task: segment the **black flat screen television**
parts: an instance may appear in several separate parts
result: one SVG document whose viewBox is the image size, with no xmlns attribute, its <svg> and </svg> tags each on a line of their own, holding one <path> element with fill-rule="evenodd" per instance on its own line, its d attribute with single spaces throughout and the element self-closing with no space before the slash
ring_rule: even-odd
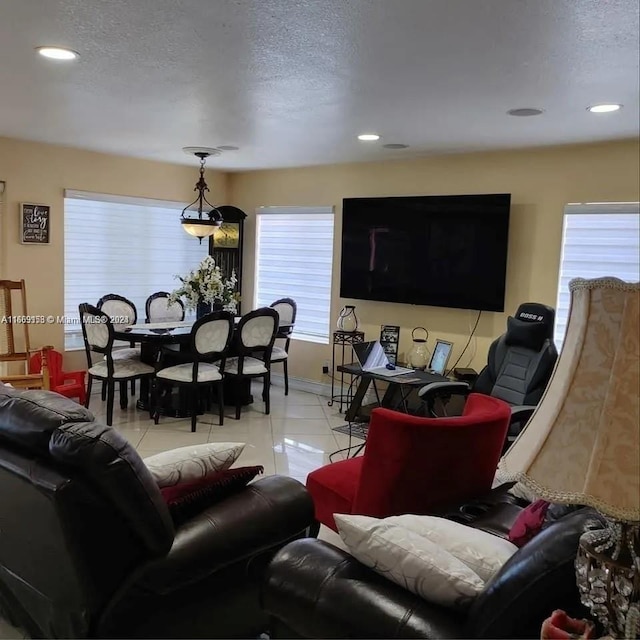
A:
<svg viewBox="0 0 640 640">
<path fill-rule="evenodd" d="M 343 205 L 342 254 L 340 296 L 346 298 L 493 311 L 504 311 L 504 303 L 510 204 L 510 194 L 357 198 L 344 198 Z"/>
</svg>

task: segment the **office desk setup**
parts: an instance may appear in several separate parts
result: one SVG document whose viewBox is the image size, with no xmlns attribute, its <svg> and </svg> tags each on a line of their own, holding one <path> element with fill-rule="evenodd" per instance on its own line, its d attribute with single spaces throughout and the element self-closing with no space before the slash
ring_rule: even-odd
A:
<svg viewBox="0 0 640 640">
<path fill-rule="evenodd" d="M 357 381 L 357 388 L 345 413 L 345 420 L 348 424 L 368 421 L 368 415 L 363 410 L 363 402 L 370 387 L 373 387 L 377 401 L 377 406 L 393 409 L 409 413 L 408 399 L 412 391 L 430 383 L 450 381 L 447 377 L 426 371 L 414 370 L 398 375 L 389 375 L 364 370 L 358 362 L 339 366 L 337 370 L 354 377 Z M 347 433 L 350 437 L 349 446 L 338 450 L 333 454 L 347 451 L 349 456 L 352 449 L 356 449 L 352 456 L 358 455 L 364 446 L 365 442 L 355 445 L 351 445 L 351 427 Z M 375 382 L 384 382 L 388 385 L 381 398 Z"/>
</svg>

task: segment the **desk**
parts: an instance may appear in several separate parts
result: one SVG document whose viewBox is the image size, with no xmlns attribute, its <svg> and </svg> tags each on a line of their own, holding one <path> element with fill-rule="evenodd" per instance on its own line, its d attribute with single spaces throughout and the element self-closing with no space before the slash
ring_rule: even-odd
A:
<svg viewBox="0 0 640 640">
<path fill-rule="evenodd" d="M 377 380 L 385 382 L 389 385 L 380 403 L 382 407 L 392 408 L 401 405 L 406 412 L 408 412 L 406 401 L 409 394 L 412 390 L 434 382 L 448 382 L 447 377 L 423 371 L 417 371 L 395 376 L 386 376 L 363 371 L 358 363 L 339 366 L 337 369 L 360 379 L 357 389 L 345 414 L 346 422 L 354 422 L 361 408 L 363 400 L 372 382 Z"/>
</svg>

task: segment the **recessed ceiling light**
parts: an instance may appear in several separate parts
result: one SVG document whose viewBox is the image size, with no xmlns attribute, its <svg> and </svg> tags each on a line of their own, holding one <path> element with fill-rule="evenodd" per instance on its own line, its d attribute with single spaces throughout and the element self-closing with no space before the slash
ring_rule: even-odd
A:
<svg viewBox="0 0 640 640">
<path fill-rule="evenodd" d="M 587 110 L 593 113 L 605 113 L 618 111 L 622 108 L 622 104 L 597 104 L 599 105 L 594 105 L 587 107 Z"/>
<path fill-rule="evenodd" d="M 73 60 L 80 56 L 77 52 L 70 49 L 57 47 L 45 46 L 35 48 L 39 54 L 50 59 L 66 61 Z"/>
<path fill-rule="evenodd" d="M 383 148 L 388 149 L 397 149 L 395 150 L 401 149 L 405 149 L 409 147 L 410 146 L 405 144 L 399 143 L 389 143 L 383 145 Z"/>
<path fill-rule="evenodd" d="M 380 135 L 371 133 L 367 133 L 365 134 L 361 134 L 357 136 L 360 141 L 376 141 L 380 139 Z"/>
<path fill-rule="evenodd" d="M 515 108 L 507 111 L 508 115 L 520 117 L 525 117 L 541 115 L 545 110 L 538 108 Z"/>
</svg>

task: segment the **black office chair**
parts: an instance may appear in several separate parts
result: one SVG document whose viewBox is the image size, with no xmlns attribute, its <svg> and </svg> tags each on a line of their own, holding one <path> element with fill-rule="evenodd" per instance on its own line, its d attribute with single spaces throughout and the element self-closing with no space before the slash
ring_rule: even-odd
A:
<svg viewBox="0 0 640 640">
<path fill-rule="evenodd" d="M 558 355 L 553 339 L 555 312 L 553 308 L 537 303 L 523 303 L 518 308 L 514 317 L 509 316 L 507 323 L 507 332 L 494 341 L 489 348 L 487 364 L 472 385 L 465 382 L 444 382 L 429 384 L 419 390 L 418 394 L 426 404 L 427 413 L 435 416 L 435 401 L 454 395 L 466 395 L 472 392 L 487 394 L 503 400 L 512 406 L 512 418 L 505 446 L 505 451 L 520 433 L 542 396 L 551 377 Z"/>
</svg>

